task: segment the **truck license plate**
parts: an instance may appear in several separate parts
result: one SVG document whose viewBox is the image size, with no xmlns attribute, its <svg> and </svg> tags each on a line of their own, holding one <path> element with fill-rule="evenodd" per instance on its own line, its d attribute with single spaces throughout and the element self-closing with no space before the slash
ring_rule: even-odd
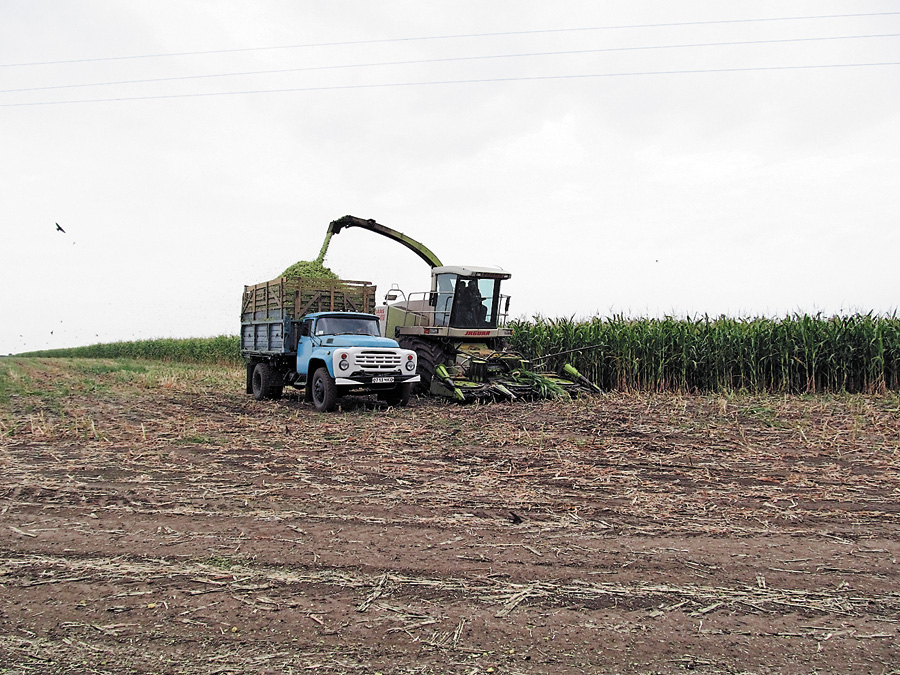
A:
<svg viewBox="0 0 900 675">
<path fill-rule="evenodd" d="M 394 377 L 373 377 L 372 382 L 375 384 L 385 384 L 394 382 Z"/>
</svg>

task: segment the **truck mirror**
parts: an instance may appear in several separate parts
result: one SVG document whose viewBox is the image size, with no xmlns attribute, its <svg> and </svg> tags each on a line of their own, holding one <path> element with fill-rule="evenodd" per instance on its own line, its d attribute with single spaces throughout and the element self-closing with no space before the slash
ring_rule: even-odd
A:
<svg viewBox="0 0 900 675">
<path fill-rule="evenodd" d="M 510 305 L 511 296 L 507 296 L 506 299 L 505 304 L 505 308 L 504 313 L 508 314 Z"/>
<path fill-rule="evenodd" d="M 385 296 L 385 300 L 390 301 L 394 301 L 397 299 L 397 295 L 394 293 L 390 293 Z"/>
<path fill-rule="evenodd" d="M 431 292 L 429 296 L 429 300 L 428 302 L 429 306 L 434 307 L 436 307 L 438 302 L 438 293 L 435 292 Z"/>
<path fill-rule="evenodd" d="M 299 335 L 303 337 L 304 336 L 309 336 L 309 322 L 301 322 L 299 329 Z"/>
</svg>

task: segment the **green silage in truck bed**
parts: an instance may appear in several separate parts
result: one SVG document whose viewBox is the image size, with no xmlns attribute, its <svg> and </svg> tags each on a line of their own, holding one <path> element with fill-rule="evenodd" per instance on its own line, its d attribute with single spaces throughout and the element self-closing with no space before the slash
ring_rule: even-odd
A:
<svg viewBox="0 0 900 675">
<path fill-rule="evenodd" d="M 315 261 L 300 261 L 290 266 L 283 272 L 282 276 L 293 279 L 336 279 L 339 277 L 333 271 L 323 265 L 321 261 L 317 260 Z"/>
<path fill-rule="evenodd" d="M 281 321 L 285 319 L 298 319 L 306 314 L 325 311 L 350 311 L 370 313 L 375 310 L 375 286 L 368 282 L 342 280 L 323 263 L 331 237 L 330 232 L 325 238 L 317 259 L 312 261 L 300 261 L 290 266 L 276 279 L 244 287 L 241 316 L 242 324 Z"/>
<path fill-rule="evenodd" d="M 293 279 L 297 278 L 308 279 L 338 279 L 338 275 L 324 265 L 324 259 L 333 233 L 329 232 L 326 236 L 321 247 L 317 259 L 313 261 L 299 261 L 288 267 L 281 275 Z"/>
</svg>

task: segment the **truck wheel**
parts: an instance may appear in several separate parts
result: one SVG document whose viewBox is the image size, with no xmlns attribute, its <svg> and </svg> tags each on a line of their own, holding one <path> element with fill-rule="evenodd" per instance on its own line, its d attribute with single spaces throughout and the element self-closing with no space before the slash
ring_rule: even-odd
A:
<svg viewBox="0 0 900 675">
<path fill-rule="evenodd" d="M 311 390 L 313 403 L 316 409 L 320 412 L 331 412 L 335 409 L 337 401 L 337 388 L 333 379 L 330 375 L 326 367 L 321 367 L 315 371 L 312 380 Z"/>
<path fill-rule="evenodd" d="M 378 398 L 386 402 L 389 406 L 398 407 L 403 407 L 407 405 L 412 391 L 413 384 L 409 383 L 401 383 L 391 390 L 379 393 Z"/>
<path fill-rule="evenodd" d="M 267 396 L 269 386 L 270 374 L 270 369 L 268 365 L 264 363 L 257 363 L 253 369 L 251 387 L 253 396 L 257 400 L 264 400 Z"/>
<path fill-rule="evenodd" d="M 274 369 L 266 363 L 257 363 L 253 370 L 251 382 L 251 388 L 253 396 L 257 400 L 272 399 L 280 399 L 284 390 L 280 380 L 280 374 Z"/>
</svg>

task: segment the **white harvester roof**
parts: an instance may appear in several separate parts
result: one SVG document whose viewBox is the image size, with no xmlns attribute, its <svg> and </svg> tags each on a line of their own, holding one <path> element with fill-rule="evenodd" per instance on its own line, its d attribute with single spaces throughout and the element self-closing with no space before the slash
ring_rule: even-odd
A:
<svg viewBox="0 0 900 675">
<path fill-rule="evenodd" d="M 432 268 L 432 274 L 437 274 L 450 273 L 457 274 L 462 276 L 507 279 L 511 277 L 512 274 L 498 267 L 459 266 L 441 266 Z"/>
</svg>

